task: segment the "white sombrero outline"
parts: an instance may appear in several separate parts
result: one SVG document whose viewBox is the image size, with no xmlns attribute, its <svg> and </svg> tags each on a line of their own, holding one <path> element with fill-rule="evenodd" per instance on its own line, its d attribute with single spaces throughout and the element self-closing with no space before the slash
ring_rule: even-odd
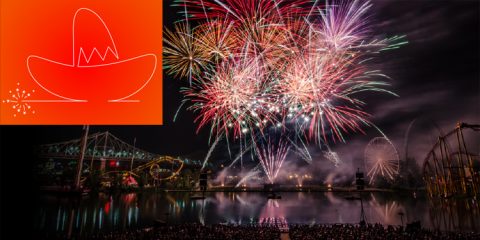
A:
<svg viewBox="0 0 480 240">
<path fill-rule="evenodd" d="M 33 80 L 43 89 L 51 94 L 65 100 L 30 100 L 31 102 L 35 101 L 36 102 L 89 102 L 86 100 L 74 99 L 62 96 L 59 94 L 55 93 L 42 85 L 34 76 L 34 75 L 31 71 L 29 64 L 30 59 L 33 58 L 39 59 L 56 64 L 69 67 L 88 68 L 100 67 L 105 66 L 118 64 L 134 60 L 148 56 L 153 56 L 155 61 L 153 70 L 148 79 L 141 87 L 132 93 L 124 97 L 117 99 L 112 100 L 108 100 L 108 102 L 140 102 L 140 100 L 124 100 L 134 95 L 143 89 L 151 80 L 153 76 L 156 71 L 158 61 L 156 55 L 152 53 L 145 54 L 135 57 L 111 63 L 92 65 L 80 65 L 80 59 L 82 55 L 87 63 L 91 60 L 93 53 L 96 52 L 102 60 L 105 60 L 106 56 L 109 50 L 114 56 L 118 60 L 119 60 L 118 52 L 114 41 L 109 29 L 101 17 L 94 11 L 88 8 L 79 8 L 75 13 L 73 18 L 72 29 L 72 62 L 71 64 L 59 62 L 35 55 L 29 55 L 26 60 L 27 66 L 28 71 Z M 114 49 L 112 49 L 108 46 L 102 58 L 102 56 L 96 47 L 94 47 L 88 59 L 82 47 L 81 46 L 79 51 L 78 56 L 75 56 L 75 28 L 76 18 L 78 13 L 83 10 L 92 13 L 100 20 L 107 31 Z M 75 57 L 79 57 L 76 66 L 75 64 Z"/>
</svg>

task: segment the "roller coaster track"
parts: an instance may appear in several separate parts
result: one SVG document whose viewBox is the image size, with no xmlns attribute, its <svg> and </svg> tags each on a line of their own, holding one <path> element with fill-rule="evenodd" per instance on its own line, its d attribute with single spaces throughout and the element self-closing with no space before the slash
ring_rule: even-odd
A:
<svg viewBox="0 0 480 240">
<path fill-rule="evenodd" d="M 439 136 L 437 141 L 428 153 L 423 164 L 423 175 L 426 185 L 426 189 L 430 197 L 436 197 L 445 198 L 459 196 L 469 196 L 478 197 L 480 193 L 480 162 L 479 154 L 469 151 L 468 147 L 472 147 L 473 144 L 477 144 L 474 150 L 478 151 L 479 143 L 468 143 L 464 134 L 464 130 L 469 130 L 471 134 L 476 134 L 480 133 L 480 125 L 474 125 L 463 123 L 458 123 L 455 129 L 442 136 Z"/>
<path fill-rule="evenodd" d="M 184 166 L 184 162 L 180 159 L 169 156 L 161 156 L 156 159 L 149 162 L 136 167 L 130 171 L 127 170 L 123 171 L 114 170 L 116 171 L 108 171 L 103 173 L 102 176 L 105 177 L 111 176 L 113 174 L 127 174 L 139 177 L 145 172 L 148 172 L 149 176 L 155 180 L 159 181 L 162 180 L 169 180 L 179 175 Z M 170 163 L 169 169 L 159 166 L 163 163 Z M 162 173 L 167 173 L 166 175 L 162 175 Z"/>
</svg>

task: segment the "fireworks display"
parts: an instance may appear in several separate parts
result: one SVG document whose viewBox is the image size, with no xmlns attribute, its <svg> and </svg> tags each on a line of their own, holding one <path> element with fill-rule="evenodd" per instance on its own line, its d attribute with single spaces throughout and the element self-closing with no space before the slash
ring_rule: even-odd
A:
<svg viewBox="0 0 480 240">
<path fill-rule="evenodd" d="M 165 48 L 164 51 L 164 63 L 167 67 L 167 73 L 175 74 L 175 76 L 192 78 L 192 75 L 197 75 L 201 73 L 202 66 L 204 66 L 206 61 L 201 54 L 199 47 L 196 43 L 195 39 L 190 32 L 187 24 L 179 23 L 175 27 L 175 32 L 172 32 L 166 29 L 164 38 L 164 42 L 171 47 Z"/>
<path fill-rule="evenodd" d="M 275 144 L 269 139 L 266 144 L 258 146 L 256 148 L 257 155 L 265 173 L 270 183 L 273 184 L 278 174 L 289 151 L 290 147 L 285 142 L 281 140 Z"/>
<path fill-rule="evenodd" d="M 209 125 L 214 136 L 227 135 L 242 136 L 263 131 L 267 127 L 298 128 L 305 138 L 326 141 L 329 135 L 333 141 L 344 141 L 343 134 L 351 132 L 362 132 L 362 125 L 369 125 L 368 114 L 360 108 L 365 103 L 355 97 L 361 92 L 370 91 L 390 92 L 382 88 L 386 83 L 378 80 L 385 76 L 368 64 L 371 57 L 383 50 L 397 47 L 404 43 L 401 37 L 382 39 L 369 39 L 369 17 L 366 13 L 372 5 L 368 2 L 354 1 L 350 3 L 344 3 L 321 5 L 302 0 L 288 1 L 257 0 L 251 1 L 232 1 L 187 0 L 175 2 L 184 10 L 185 21 L 176 23 L 174 32 L 167 30 L 165 36 L 165 65 L 168 73 L 189 79 L 192 83 L 182 91 L 188 101 L 192 103 L 189 109 L 198 112 L 198 129 Z"/>
<path fill-rule="evenodd" d="M 370 60 L 385 50 L 397 48 L 406 43 L 402 35 L 378 40 L 372 36 L 369 11 L 371 4 L 367 1 L 344 1 L 332 2 L 296 0 L 179 0 L 173 4 L 183 11 L 184 20 L 176 23 L 173 32 L 167 29 L 164 42 L 164 64 L 168 74 L 189 80 L 189 85 L 182 89 L 188 109 L 195 112 L 198 130 L 209 126 L 211 136 L 239 139 L 260 136 L 264 139 L 270 129 L 278 129 L 289 135 L 318 143 L 345 141 L 344 135 L 353 132 L 363 132 L 363 127 L 373 125 L 368 119 L 370 115 L 361 108 L 365 105 L 358 93 L 379 92 L 395 94 L 383 88 L 389 84 L 381 79 L 387 79 Z M 262 162 L 267 160 L 266 152 L 258 155 Z M 269 179 L 276 174 L 270 173 Z"/>
</svg>

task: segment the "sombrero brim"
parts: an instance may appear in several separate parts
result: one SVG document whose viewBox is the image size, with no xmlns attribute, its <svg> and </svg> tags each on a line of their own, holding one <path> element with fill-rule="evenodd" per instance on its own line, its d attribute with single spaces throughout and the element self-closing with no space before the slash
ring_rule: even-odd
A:
<svg viewBox="0 0 480 240">
<path fill-rule="evenodd" d="M 145 54 L 140 56 L 124 60 L 106 64 L 83 66 L 76 66 L 55 61 L 37 56 L 29 56 L 27 59 L 27 68 L 33 80 L 41 87 L 48 92 L 56 96 L 65 100 L 78 101 L 116 101 L 128 99 L 144 88 L 151 80 L 155 72 L 157 64 L 157 57 L 153 54 Z"/>
</svg>

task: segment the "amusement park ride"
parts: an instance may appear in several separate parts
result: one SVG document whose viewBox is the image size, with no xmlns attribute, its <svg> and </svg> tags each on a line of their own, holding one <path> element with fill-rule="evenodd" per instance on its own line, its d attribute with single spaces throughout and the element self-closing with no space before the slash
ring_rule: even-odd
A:
<svg viewBox="0 0 480 240">
<path fill-rule="evenodd" d="M 394 145 L 388 138 L 384 137 L 376 137 L 370 141 L 365 149 L 365 168 L 367 171 L 367 176 L 369 179 L 369 183 L 373 184 L 378 176 L 380 175 L 388 180 L 394 180 L 399 172 L 399 155 Z"/>
<path fill-rule="evenodd" d="M 423 173 L 427 191 L 429 196 L 433 198 L 468 197 L 478 198 L 480 195 L 480 171 L 479 142 L 475 142 L 476 146 L 471 143 L 479 140 L 480 125 L 472 125 L 464 123 L 458 123 L 454 129 L 446 134 L 439 136 L 436 142 L 426 156 L 423 166 Z"/>
<path fill-rule="evenodd" d="M 442 229 L 475 229 L 480 218 L 480 176 L 480 125 L 475 125 L 463 123 L 458 123 L 454 129 L 447 133 L 440 133 L 436 141 L 426 155 L 423 165 L 423 177 L 432 208 L 431 214 L 432 224 L 435 228 Z"/>
</svg>

